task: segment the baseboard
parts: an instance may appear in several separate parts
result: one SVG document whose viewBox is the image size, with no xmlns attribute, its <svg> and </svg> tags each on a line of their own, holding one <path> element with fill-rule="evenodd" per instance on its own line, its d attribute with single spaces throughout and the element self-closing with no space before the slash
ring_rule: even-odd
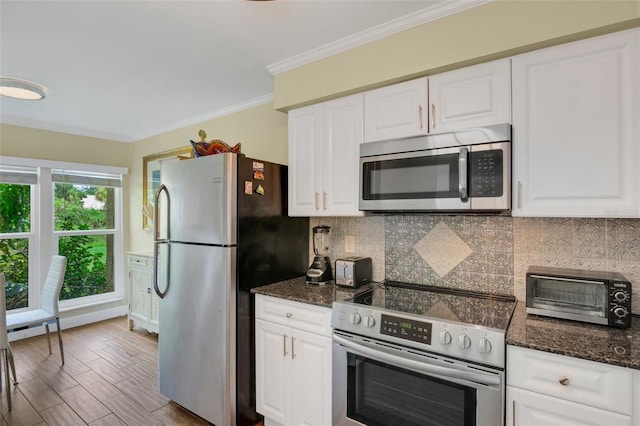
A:
<svg viewBox="0 0 640 426">
<path fill-rule="evenodd" d="M 63 330 L 93 323 L 109 319 L 127 315 L 128 311 L 128 305 L 111 308 L 84 314 L 77 315 L 61 318 L 61 329 Z M 13 332 L 8 334 L 8 339 L 10 342 L 35 336 L 45 334 L 45 327 L 41 326 Z M 50 325 L 50 330 L 53 332 L 57 331 L 55 323 Z"/>
</svg>

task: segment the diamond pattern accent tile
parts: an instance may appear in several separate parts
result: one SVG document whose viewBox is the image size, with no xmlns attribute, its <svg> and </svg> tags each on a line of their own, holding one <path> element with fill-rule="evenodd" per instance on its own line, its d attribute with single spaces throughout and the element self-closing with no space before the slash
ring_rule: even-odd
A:
<svg viewBox="0 0 640 426">
<path fill-rule="evenodd" d="M 452 230 L 444 223 L 444 222 L 440 222 L 419 241 L 414 245 L 414 249 L 440 277 L 443 277 L 459 264 L 473 252 L 471 248 Z"/>
</svg>

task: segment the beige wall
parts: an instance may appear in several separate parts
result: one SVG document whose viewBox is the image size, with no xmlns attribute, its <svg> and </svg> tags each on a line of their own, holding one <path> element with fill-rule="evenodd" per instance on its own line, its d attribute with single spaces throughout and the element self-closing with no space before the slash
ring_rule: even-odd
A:
<svg viewBox="0 0 640 426">
<path fill-rule="evenodd" d="M 130 207 L 129 212 L 128 231 L 130 243 L 129 250 L 152 251 L 152 231 L 142 230 L 142 161 L 144 156 L 190 145 L 188 140 L 199 140 L 198 132 L 201 128 L 207 132 L 207 141 L 214 139 L 220 139 L 231 145 L 242 143 L 242 153 L 250 157 L 287 165 L 288 154 L 287 135 L 287 115 L 273 109 L 273 105 L 270 103 L 222 117 L 145 139 L 132 144 L 131 158 L 129 163 L 131 184 L 129 194 Z"/>
<path fill-rule="evenodd" d="M 530 50 L 640 25 L 640 0 L 570 0 L 566 1 L 520 0 L 495 0 L 487 4 L 413 28 L 385 38 L 276 75 L 274 81 L 274 107 L 283 111 L 296 107 L 404 80 L 503 57 Z"/>
</svg>

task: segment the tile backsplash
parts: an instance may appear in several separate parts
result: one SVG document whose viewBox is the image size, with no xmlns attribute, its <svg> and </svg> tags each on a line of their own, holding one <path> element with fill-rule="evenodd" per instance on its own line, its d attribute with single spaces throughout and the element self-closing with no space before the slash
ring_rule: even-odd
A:
<svg viewBox="0 0 640 426">
<path fill-rule="evenodd" d="M 334 217 L 311 219 L 311 227 L 322 224 L 331 226 L 331 260 L 347 256 L 359 255 L 371 257 L 373 262 L 373 277 L 376 282 L 384 279 L 514 295 L 522 301 L 525 297 L 525 272 L 530 265 L 550 266 L 619 272 L 632 282 L 634 302 L 632 308 L 633 313 L 640 314 L 640 219 L 526 218 L 517 218 L 497 216 L 426 215 L 376 215 L 356 218 Z M 345 252 L 345 237 L 355 237 L 355 253 Z"/>
</svg>

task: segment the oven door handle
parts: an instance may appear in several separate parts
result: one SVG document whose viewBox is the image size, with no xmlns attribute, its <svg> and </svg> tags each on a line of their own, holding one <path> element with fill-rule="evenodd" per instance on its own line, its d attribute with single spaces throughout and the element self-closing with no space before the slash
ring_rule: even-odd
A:
<svg viewBox="0 0 640 426">
<path fill-rule="evenodd" d="M 489 374 L 462 371 L 454 369 L 432 365 L 410 359 L 408 359 L 384 352 L 356 343 L 334 334 L 333 337 L 334 342 L 338 343 L 348 349 L 352 353 L 364 356 L 382 362 L 403 368 L 428 374 L 432 374 L 447 378 L 452 378 L 470 381 L 490 386 L 500 384 L 500 378 L 496 376 Z"/>
</svg>

